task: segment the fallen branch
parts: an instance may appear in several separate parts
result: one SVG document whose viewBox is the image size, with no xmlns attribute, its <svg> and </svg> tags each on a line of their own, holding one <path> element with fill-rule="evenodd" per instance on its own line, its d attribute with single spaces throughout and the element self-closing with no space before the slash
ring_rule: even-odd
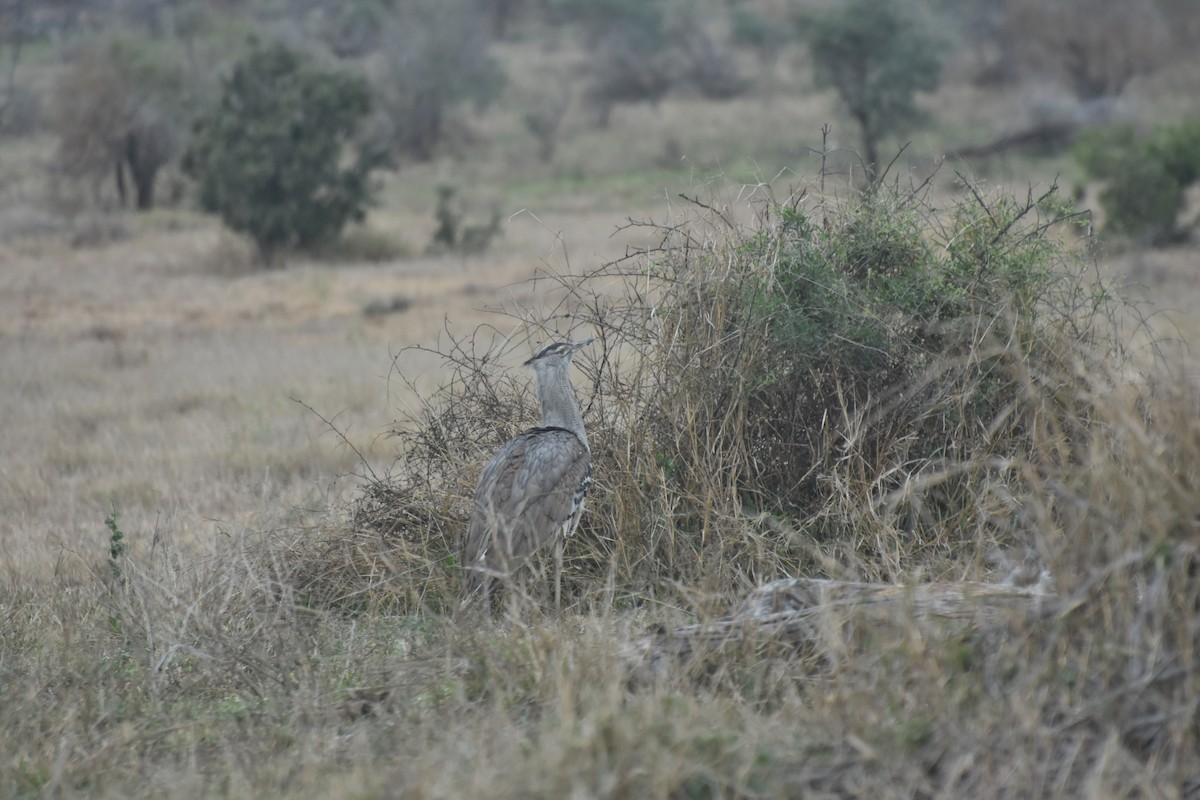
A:
<svg viewBox="0 0 1200 800">
<path fill-rule="evenodd" d="M 1002 154 L 1012 150 L 1032 150 L 1059 149 L 1070 145 L 1075 139 L 1083 126 L 1072 122 L 1042 124 L 1027 130 L 1005 135 L 987 144 L 967 146 L 946 154 L 946 159 L 988 157 Z"/>
<path fill-rule="evenodd" d="M 876 584 L 800 578 L 780 580 L 759 587 L 746 598 L 732 615 L 707 622 L 654 631 L 631 645 L 628 654 L 635 679 L 654 678 L 670 668 L 684 666 L 698 656 L 750 639 L 777 641 L 797 648 L 814 639 L 832 614 L 886 624 L 916 621 L 937 622 L 959 622 L 978 627 L 993 626 L 1016 617 L 1039 617 L 1052 613 L 1058 604 L 1049 573 L 1043 573 L 1031 584 L 962 582 L 904 585 Z"/>
</svg>

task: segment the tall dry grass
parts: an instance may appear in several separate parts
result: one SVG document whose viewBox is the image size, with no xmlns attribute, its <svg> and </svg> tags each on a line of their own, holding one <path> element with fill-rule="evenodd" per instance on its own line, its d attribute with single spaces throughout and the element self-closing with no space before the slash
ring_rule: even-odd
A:
<svg viewBox="0 0 1200 800">
<path fill-rule="evenodd" d="M 581 276 L 559 278 L 562 306 L 526 326 L 528 342 L 479 332 L 450 338 L 440 351 L 452 376 L 397 427 L 400 460 L 365 482 L 360 500 L 316 526 L 231 531 L 204 558 L 184 554 L 164 530 L 149 552 L 96 564 L 92 580 L 71 587 L 9 575 L 1 603 L 0 714 L 5 794 L 501 797 L 996 797 L 1195 796 L 1200 790 L 1197 665 L 1200 641 L 1200 418 L 1197 391 L 1160 359 L 1126 351 L 1125 313 L 1056 229 L 1070 214 L 1047 198 L 990 199 L 968 193 L 956 214 L 938 214 L 907 192 L 843 209 L 804 199 L 771 206 L 750 226 L 733 225 L 716 205 L 661 233 L 656 246 Z M 478 469 L 497 444 L 537 417 L 527 377 L 510 368 L 538 341 L 594 332 L 578 385 L 597 467 L 586 521 L 567 549 L 566 609 L 534 609 L 493 622 L 459 608 L 456 551 Z M 647 630 L 722 613 L 751 585 L 790 573 L 894 581 L 1002 576 L 1004 552 L 1051 570 L 1060 596 L 1049 614 L 991 625 L 920 623 L 901 614 L 885 625 L 836 610 L 804 647 L 752 636 L 644 685 L 629 681 L 627 645 Z"/>
</svg>

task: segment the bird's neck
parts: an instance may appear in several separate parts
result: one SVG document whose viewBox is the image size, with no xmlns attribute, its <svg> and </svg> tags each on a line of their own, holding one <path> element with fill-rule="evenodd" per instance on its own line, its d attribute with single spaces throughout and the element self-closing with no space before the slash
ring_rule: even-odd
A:
<svg viewBox="0 0 1200 800">
<path fill-rule="evenodd" d="M 538 386 L 539 399 L 542 410 L 542 426 L 562 428 L 573 432 L 587 448 L 588 441 L 579 407 L 572 387 L 566 375 L 561 373 L 539 375 Z"/>
</svg>

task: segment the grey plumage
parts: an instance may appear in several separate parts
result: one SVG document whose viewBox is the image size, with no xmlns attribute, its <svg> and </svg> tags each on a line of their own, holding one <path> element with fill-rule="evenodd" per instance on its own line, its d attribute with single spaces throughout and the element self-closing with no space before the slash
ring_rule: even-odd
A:
<svg viewBox="0 0 1200 800">
<path fill-rule="evenodd" d="M 542 426 L 521 433 L 503 445 L 482 471 L 474 501 L 473 515 L 463 547 L 464 584 L 468 594 L 489 597 L 498 583 L 506 583 L 537 549 L 553 541 L 560 548 L 563 538 L 573 533 L 581 516 L 592 473 L 591 456 L 582 418 L 569 378 L 571 355 L 594 340 L 547 345 L 525 363 L 535 371 L 542 414 Z"/>
</svg>

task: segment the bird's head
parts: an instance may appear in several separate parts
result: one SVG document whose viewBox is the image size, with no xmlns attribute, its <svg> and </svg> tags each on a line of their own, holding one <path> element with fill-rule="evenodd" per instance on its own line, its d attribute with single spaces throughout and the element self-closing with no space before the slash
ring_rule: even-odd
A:
<svg viewBox="0 0 1200 800">
<path fill-rule="evenodd" d="M 548 365 L 552 363 L 565 363 L 569 362 L 574 352 L 592 343 L 596 337 L 590 337 L 583 340 L 572 342 L 557 342 L 546 345 L 525 362 L 524 366 L 536 367 L 540 365 Z"/>
</svg>

